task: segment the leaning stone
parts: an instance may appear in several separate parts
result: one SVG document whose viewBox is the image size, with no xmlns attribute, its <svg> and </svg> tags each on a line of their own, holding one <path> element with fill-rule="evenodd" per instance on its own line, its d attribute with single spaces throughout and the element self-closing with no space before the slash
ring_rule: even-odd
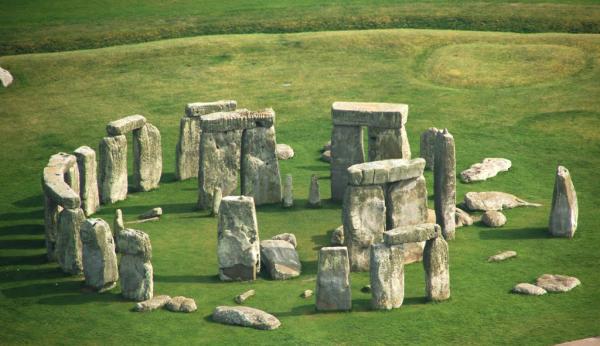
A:
<svg viewBox="0 0 600 346">
<path fill-rule="evenodd" d="M 167 295 L 159 295 L 152 298 L 148 300 L 137 303 L 135 307 L 134 306 L 134 311 L 139 312 L 144 312 L 156 310 L 161 308 L 165 306 L 171 299 L 171 297 Z"/>
<path fill-rule="evenodd" d="M 330 153 L 331 161 L 330 169 L 331 175 L 331 196 L 334 201 L 342 201 L 349 179 L 348 172 L 348 168 L 353 165 L 365 162 L 362 130 L 360 126 L 334 126 L 332 132 L 332 145 Z"/>
<path fill-rule="evenodd" d="M 153 294 L 153 268 L 150 261 L 152 256 L 152 250 L 149 238 L 147 234 L 141 231 L 130 229 L 125 229 L 118 234 L 117 240 L 119 251 L 122 255 L 119 267 L 119 275 L 122 294 L 125 298 L 137 301 L 144 301 L 152 298 Z"/>
<path fill-rule="evenodd" d="M 470 168 L 460 173 L 461 182 L 462 181 L 466 183 L 477 181 L 484 181 L 495 176 L 500 172 L 508 171 L 512 164 L 510 160 L 501 158 L 485 158 L 482 163 L 477 163 L 473 164 Z"/>
<path fill-rule="evenodd" d="M 81 225 L 85 220 L 85 215 L 82 209 L 78 208 L 76 209 L 65 209 L 60 212 L 58 220 L 57 234 L 55 251 L 57 260 L 63 272 L 68 274 L 77 275 L 81 274 L 83 270 L 82 257 L 82 244 L 80 236 Z"/>
<path fill-rule="evenodd" d="M 406 124 L 408 115 L 408 105 L 404 104 L 384 103 L 348 102 L 334 102 L 332 106 L 332 117 L 334 125 L 355 126 L 369 126 L 373 127 L 399 129 Z"/>
<path fill-rule="evenodd" d="M 301 272 L 301 264 L 297 253 L 293 245 L 287 241 L 283 240 L 265 240 L 260 242 L 261 252 L 261 262 L 264 270 L 269 273 L 270 277 L 275 280 L 283 280 L 299 276 Z"/>
<path fill-rule="evenodd" d="M 83 146 L 76 149 L 74 153 L 77 159 L 77 165 L 79 170 L 80 182 L 80 196 L 82 204 L 82 208 L 87 216 L 94 214 L 100 206 L 98 186 L 97 171 L 96 154 L 94 150 L 87 146 Z"/>
<path fill-rule="evenodd" d="M 450 296 L 449 254 L 448 249 L 448 244 L 443 237 L 438 237 L 427 241 L 425 247 L 423 255 L 423 261 L 426 277 L 426 295 L 429 300 L 438 301 L 447 300 Z"/>
<path fill-rule="evenodd" d="M 569 172 L 564 166 L 558 166 L 556 175 L 552 201 L 552 205 L 549 222 L 549 230 L 551 235 L 555 236 L 572 238 L 577 228 L 578 214 L 578 204 L 576 192 Z"/>
<path fill-rule="evenodd" d="M 408 243 L 423 242 L 438 237 L 441 233 L 441 228 L 439 225 L 431 223 L 424 223 L 424 224 L 404 226 L 398 227 L 383 233 L 383 238 L 385 243 L 390 246 Z"/>
<path fill-rule="evenodd" d="M 157 207 L 153 208 L 140 215 L 139 215 L 138 219 L 148 219 L 162 216 L 163 212 L 162 208 L 160 207 Z"/>
<path fill-rule="evenodd" d="M 436 134 L 435 144 L 434 185 L 434 197 L 436 216 L 436 223 L 442 227 L 442 234 L 446 240 L 454 239 L 455 235 L 456 181 L 456 163 L 454 137 L 445 129 Z"/>
<path fill-rule="evenodd" d="M 286 144 L 277 144 L 276 147 L 277 158 L 280 160 L 287 160 L 293 158 L 295 153 L 292 147 Z"/>
<path fill-rule="evenodd" d="M 466 212 L 463 210 L 459 208 L 455 208 L 455 221 L 456 227 L 469 226 L 473 224 L 473 220 L 471 216 Z"/>
<path fill-rule="evenodd" d="M 311 297 L 313 295 L 313 291 L 308 289 L 309 290 L 304 290 L 301 295 L 301 297 L 305 299 Z"/>
<path fill-rule="evenodd" d="M 309 207 L 316 208 L 321 207 L 321 201 L 319 187 L 318 176 L 314 174 L 311 177 L 311 181 L 309 190 L 309 194 L 308 203 Z"/>
<path fill-rule="evenodd" d="M 402 247 L 396 246 L 390 246 L 381 243 L 372 245 L 370 256 L 370 279 L 372 296 L 371 305 L 373 309 L 378 309 L 389 310 L 401 307 L 404 297 L 404 278 L 403 251 Z"/>
<path fill-rule="evenodd" d="M 108 224 L 103 219 L 88 219 L 83 224 L 81 228 L 81 237 L 83 245 L 83 267 L 86 285 L 99 290 L 115 285 L 119 278 L 115 245 L 112 233 Z"/>
<path fill-rule="evenodd" d="M 333 230 L 330 242 L 332 246 L 342 246 L 344 243 L 344 229 L 342 224 L 341 226 L 340 226 Z"/>
<path fill-rule="evenodd" d="M 316 288 L 316 309 L 319 311 L 347 311 L 352 308 L 350 279 L 350 266 L 347 247 L 322 247 L 319 253 L 318 268 Z"/>
<path fill-rule="evenodd" d="M 123 135 L 134 130 L 138 129 L 142 127 L 146 124 L 146 118 L 141 115 L 132 115 L 110 122 L 106 127 L 107 134 L 111 136 Z"/>
<path fill-rule="evenodd" d="M 547 291 L 540 287 L 527 283 L 519 283 L 513 287 L 512 292 L 521 294 L 538 296 L 543 295 L 547 293 Z"/>
<path fill-rule="evenodd" d="M 234 300 L 237 304 L 242 304 L 248 299 L 252 297 L 256 294 L 255 290 L 251 289 L 235 297 Z"/>
<path fill-rule="evenodd" d="M 200 119 L 197 117 L 181 117 L 180 124 L 179 139 L 176 145 L 176 164 L 175 175 L 177 180 L 183 180 L 195 177 L 198 175 L 199 163 L 199 148 L 201 136 L 200 123 Z"/>
<path fill-rule="evenodd" d="M 425 169 L 429 169 L 433 171 L 434 170 L 435 150 L 435 140 L 436 136 L 439 131 L 436 127 L 431 127 L 421 134 L 420 143 L 420 157 L 426 160 Z"/>
<path fill-rule="evenodd" d="M 98 182 L 101 202 L 104 204 L 117 202 L 126 198 L 128 189 L 127 156 L 127 140 L 125 136 L 122 135 L 113 137 L 105 137 L 100 141 L 99 158 L 99 171 Z"/>
<path fill-rule="evenodd" d="M 224 132 L 251 129 L 259 127 L 269 128 L 273 126 L 275 121 L 275 111 L 271 108 L 258 111 L 252 111 L 245 109 L 241 109 L 234 111 L 222 112 L 218 112 L 202 115 L 200 124 L 204 135 L 205 132 Z"/>
<path fill-rule="evenodd" d="M 218 100 L 220 101 L 208 102 L 204 102 L 188 103 L 185 108 L 185 115 L 188 117 L 199 117 L 208 114 L 217 112 L 230 111 L 234 111 L 237 106 L 237 102 L 234 100 Z"/>
<path fill-rule="evenodd" d="M 197 307 L 194 299 L 181 296 L 176 296 L 171 299 L 167 302 L 165 306 L 167 310 L 174 312 L 183 312 L 188 313 L 196 311 Z"/>
<path fill-rule="evenodd" d="M 390 159 L 405 159 L 409 160 L 411 155 L 406 131 L 404 127 L 400 128 L 390 128 L 392 129 L 373 127 L 368 127 L 368 155 L 369 161 L 374 161 Z"/>
<path fill-rule="evenodd" d="M 222 200 L 222 192 L 220 188 L 215 186 L 213 194 L 213 201 L 211 215 L 216 216 L 218 216 L 219 212 L 220 205 Z"/>
<path fill-rule="evenodd" d="M 253 197 L 256 205 L 268 204 L 281 202 L 282 198 L 281 180 L 279 168 L 279 164 L 276 153 L 275 126 L 269 127 L 260 127 L 245 130 L 242 137 L 241 188 L 242 195 Z"/>
<path fill-rule="evenodd" d="M 141 191 L 147 191 L 158 188 L 162 172 L 162 157 L 161 136 L 159 130 L 150 123 L 146 123 L 142 128 L 138 129 L 133 132 L 133 154 L 134 158 L 133 171 L 133 185 L 136 190 Z"/>
<path fill-rule="evenodd" d="M 488 262 L 496 262 L 503 261 L 507 259 L 512 258 L 517 256 L 517 253 L 514 251 L 504 251 L 488 258 Z"/>
<path fill-rule="evenodd" d="M 544 289 L 549 292 L 553 292 L 558 293 L 563 292 L 567 292 L 580 285 L 581 284 L 580 280 L 575 277 L 560 275 L 544 274 L 536 279 L 536 285 Z"/>
<path fill-rule="evenodd" d="M 522 206 L 528 206 L 537 207 L 541 206 L 540 204 L 530 203 L 523 200 L 511 194 L 501 192 L 497 192 L 468 192 L 464 198 L 464 202 L 467 208 L 472 211 L 479 211 L 498 210 L 509 209 Z"/>
<path fill-rule="evenodd" d="M 297 246 L 297 241 L 295 235 L 291 233 L 284 233 L 273 236 L 271 239 L 274 240 L 283 240 L 288 242 L 293 245 L 294 248 L 298 247 Z"/>
<path fill-rule="evenodd" d="M 2 83 L 3 87 L 7 87 L 12 84 L 13 80 L 13 77 L 8 70 L 4 69 L 0 67 L 0 82 Z"/>
<path fill-rule="evenodd" d="M 237 325 L 245 327 L 249 327 L 262 330 L 270 330 L 277 329 L 282 323 L 274 316 L 261 310 L 243 306 L 237 306 L 233 307 L 227 306 L 219 306 L 215 308 L 212 317 L 213 321 L 224 324 L 233 325 Z"/>
<path fill-rule="evenodd" d="M 350 166 L 347 171 L 348 171 L 349 184 L 358 186 L 371 185 L 377 185 L 395 182 L 419 177 L 423 174 L 425 162 L 422 158 L 418 158 L 413 160 L 395 159 L 367 162 Z"/>
<path fill-rule="evenodd" d="M 486 226 L 491 227 L 499 227 L 503 226 L 506 222 L 507 221 L 506 216 L 502 213 L 498 211 L 490 210 L 491 211 L 486 211 L 482 216 L 481 220 Z"/>
<path fill-rule="evenodd" d="M 293 200 L 294 202 L 293 193 L 293 179 L 291 174 L 287 174 L 284 181 L 283 193 L 282 204 L 284 208 L 289 208 L 293 206 Z"/>
<path fill-rule="evenodd" d="M 331 152 L 330 150 L 326 150 L 322 152 L 320 158 L 323 161 L 329 163 L 331 163 L 332 159 L 331 158 Z"/>
</svg>

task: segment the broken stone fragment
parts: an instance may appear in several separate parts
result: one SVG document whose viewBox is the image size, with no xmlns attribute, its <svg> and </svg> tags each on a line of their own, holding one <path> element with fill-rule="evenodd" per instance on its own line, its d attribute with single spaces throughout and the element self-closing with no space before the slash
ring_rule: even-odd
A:
<svg viewBox="0 0 600 346">
<path fill-rule="evenodd" d="M 167 295 L 159 295 L 152 298 L 148 300 L 137 303 L 134 308 L 134 311 L 139 312 L 144 312 L 156 310 L 161 308 L 165 306 L 171 299 L 171 297 Z"/>
<path fill-rule="evenodd" d="M 115 215 L 113 223 L 113 237 L 116 243 L 116 241 L 117 237 L 120 232 L 125 229 L 122 210 L 120 209 L 116 209 L 115 211 Z"/>
<path fill-rule="evenodd" d="M 469 226 L 473 224 L 473 220 L 471 216 L 466 212 L 463 210 L 459 208 L 455 208 L 455 221 L 456 227 Z"/>
<path fill-rule="evenodd" d="M 248 299 L 252 297 L 256 294 L 255 290 L 251 289 L 235 297 L 234 300 L 237 304 L 242 304 Z"/>
<path fill-rule="evenodd" d="M 274 316 L 261 310 L 243 306 L 217 306 L 212 315 L 213 321 L 224 324 L 233 325 L 237 325 L 245 327 L 249 327 L 262 330 L 270 330 L 277 329 L 282 323 Z"/>
<path fill-rule="evenodd" d="M 299 276 L 301 272 L 301 264 L 297 253 L 294 247 L 290 242 L 283 240 L 266 240 L 260 242 L 261 250 L 261 262 L 264 269 L 273 280 L 283 280 Z"/>
<path fill-rule="evenodd" d="M 194 299 L 181 296 L 176 296 L 169 300 L 165 305 L 166 309 L 173 312 L 181 312 L 190 313 L 196 311 L 197 307 Z"/>
<path fill-rule="evenodd" d="M 222 192 L 220 188 L 215 186 L 213 194 L 213 201 L 211 213 L 212 216 L 218 216 L 219 212 L 220 205 L 222 200 Z"/>
<path fill-rule="evenodd" d="M 137 218 L 142 219 L 148 219 L 162 216 L 163 212 L 162 208 L 160 207 L 156 207 L 154 208 L 153 208 L 138 216 L 140 217 Z"/>
<path fill-rule="evenodd" d="M 270 239 L 275 240 L 284 240 L 288 242 L 294 246 L 295 249 L 297 246 L 297 241 L 295 235 L 291 233 L 283 233 L 274 236 Z"/>
<path fill-rule="evenodd" d="M 491 192 L 468 192 L 464 198 L 464 202 L 467 208 L 472 211 L 479 211 L 498 210 L 509 209 L 522 206 L 528 206 L 537 207 L 541 206 L 540 204 L 530 203 L 523 200 L 511 194 L 493 191 Z"/>
<path fill-rule="evenodd" d="M 342 246 L 344 243 L 344 229 L 342 224 L 341 226 L 340 226 L 333 230 L 331 238 L 331 242 L 330 240 L 332 246 Z"/>
<path fill-rule="evenodd" d="M 130 115 L 122 118 L 111 122 L 106 126 L 106 130 L 109 136 L 114 136 L 123 135 L 134 130 L 138 129 L 142 127 L 146 124 L 146 118 L 141 115 Z"/>
<path fill-rule="evenodd" d="M 309 191 L 308 205 L 313 208 L 317 208 L 321 206 L 321 201 L 319 187 L 318 176 L 314 174 L 311 177 L 311 181 Z"/>
<path fill-rule="evenodd" d="M 502 158 L 485 158 L 482 163 L 476 163 L 472 165 L 469 169 L 462 171 L 460 175 L 461 181 L 467 183 L 477 181 L 484 181 L 495 176 L 500 172 L 508 171 L 512 164 L 510 160 Z"/>
<path fill-rule="evenodd" d="M 519 283 L 513 287 L 512 292 L 521 294 L 538 296 L 543 295 L 547 293 L 547 291 L 540 287 L 527 283 Z"/>
<path fill-rule="evenodd" d="M 536 285 L 544 289 L 549 292 L 561 293 L 562 292 L 567 292 L 580 285 L 581 284 L 580 280 L 575 277 L 560 275 L 544 274 L 536 279 Z"/>
<path fill-rule="evenodd" d="M 332 159 L 331 158 L 331 152 L 330 150 L 326 150 L 322 152 L 320 158 L 323 161 L 329 163 L 331 163 Z"/>
<path fill-rule="evenodd" d="M 113 235 L 108 224 L 103 219 L 88 219 L 81 225 L 81 237 L 83 245 L 83 267 L 86 285 L 90 286 L 97 290 L 102 290 L 108 287 L 114 286 L 119 278 L 119 275 Z"/>
<path fill-rule="evenodd" d="M 431 223 L 425 223 L 425 224 L 402 226 L 384 232 L 383 235 L 384 242 L 389 245 L 398 245 L 408 243 L 423 242 L 432 239 L 441 235 L 441 228 L 439 225 Z"/>
<path fill-rule="evenodd" d="M 502 212 L 493 210 L 489 210 L 491 211 L 486 211 L 482 216 L 481 220 L 486 226 L 491 227 L 499 227 L 503 226 L 506 222 L 507 221 L 506 217 Z"/>
<path fill-rule="evenodd" d="M 302 292 L 301 297 L 305 299 L 311 297 L 313 295 L 313 291 L 308 289 Z"/>
<path fill-rule="evenodd" d="M 549 224 L 549 230 L 551 235 L 555 236 L 572 238 L 577 228 L 578 214 L 578 204 L 576 192 L 569 172 L 564 166 L 558 166 L 556 174 Z"/>
<path fill-rule="evenodd" d="M 290 146 L 286 144 L 277 144 L 276 147 L 277 158 L 280 160 L 287 160 L 293 158 L 295 154 L 293 148 Z"/>
<path fill-rule="evenodd" d="M 508 250 L 510 251 L 504 251 L 497 254 L 489 257 L 488 260 L 488 262 L 496 262 L 503 261 L 507 259 L 512 258 L 517 256 L 517 253 L 514 251 L 512 251 Z"/>
</svg>

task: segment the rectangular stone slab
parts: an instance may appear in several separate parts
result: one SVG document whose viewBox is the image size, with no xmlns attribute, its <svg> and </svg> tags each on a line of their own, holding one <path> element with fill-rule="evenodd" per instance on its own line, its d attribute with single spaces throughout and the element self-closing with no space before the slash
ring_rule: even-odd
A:
<svg viewBox="0 0 600 346">
<path fill-rule="evenodd" d="M 384 242 L 389 245 L 398 245 L 406 243 L 422 242 L 437 237 L 441 234 L 441 229 L 439 225 L 431 223 L 425 223 L 425 224 L 402 226 L 384 232 L 383 234 Z"/>
<path fill-rule="evenodd" d="M 418 158 L 413 160 L 395 159 L 367 162 L 350 166 L 347 170 L 350 185 L 360 186 L 371 185 L 379 185 L 418 177 L 423 174 L 425 163 L 424 159 Z"/>
<path fill-rule="evenodd" d="M 316 309 L 320 311 L 347 311 L 352 308 L 350 279 L 350 268 L 347 247 L 322 247 L 319 252 L 318 269 L 316 284 Z"/>
<path fill-rule="evenodd" d="M 270 108 L 259 111 L 252 111 L 244 109 L 228 112 L 221 112 L 213 113 L 201 116 L 201 128 L 203 132 L 224 132 L 228 131 L 249 129 L 259 127 L 270 127 L 274 125 L 275 117 L 275 112 Z"/>
<path fill-rule="evenodd" d="M 282 201 L 282 193 L 281 180 L 278 160 L 276 154 L 276 147 L 275 126 L 267 128 L 261 127 L 245 130 L 242 137 L 241 176 L 241 194 L 247 196 L 253 197 L 256 205 L 279 203 Z"/>
<path fill-rule="evenodd" d="M 358 126 L 334 126 L 332 130 L 331 143 L 331 162 L 330 166 L 331 174 L 331 195 L 333 200 L 342 201 L 349 178 L 347 170 L 349 166 L 365 162 L 364 151 L 362 127 Z"/>
<path fill-rule="evenodd" d="M 406 124 L 408 115 L 408 105 L 404 104 L 384 103 L 350 102 L 334 102 L 332 106 L 332 117 L 334 125 L 359 126 L 364 126 L 384 128 L 394 128 L 398 129 L 402 127 Z"/>
<path fill-rule="evenodd" d="M 455 238 L 455 219 L 456 197 L 456 168 L 455 145 L 453 137 L 446 128 L 436 134 L 435 142 L 434 165 L 434 199 L 436 218 L 436 223 L 442 227 L 442 234 L 447 241 Z"/>
<path fill-rule="evenodd" d="M 146 123 L 142 128 L 133 131 L 133 154 L 134 158 L 133 169 L 133 187 L 138 191 L 147 191 L 158 188 L 162 172 L 162 157 L 161 136 L 159 130 L 150 123 Z"/>
<path fill-rule="evenodd" d="M 368 127 L 368 155 L 369 161 L 376 161 L 390 159 L 405 159 L 409 160 L 411 157 L 410 145 L 409 144 L 405 127 L 392 129 L 373 127 Z"/>
<path fill-rule="evenodd" d="M 234 100 L 218 100 L 220 101 L 208 102 L 202 102 L 188 103 L 185 108 L 185 115 L 188 117 L 199 117 L 208 114 L 217 112 L 230 111 L 234 111 L 237 106 L 237 102 Z"/>
<path fill-rule="evenodd" d="M 80 182 L 80 195 L 82 203 L 82 208 L 87 216 L 93 215 L 100 206 L 97 176 L 97 168 L 96 153 L 92 148 L 85 146 L 77 148 L 74 152 L 75 157 L 76 155 L 79 170 Z"/>
<path fill-rule="evenodd" d="M 106 129 L 107 133 L 112 136 L 122 135 L 142 127 L 146 124 L 146 118 L 142 115 L 130 115 L 122 118 L 111 122 L 107 124 Z"/>
<path fill-rule="evenodd" d="M 372 297 L 371 302 L 372 309 L 389 310 L 398 308 L 402 305 L 404 297 L 404 277 L 403 248 L 400 246 L 389 246 L 382 243 L 372 245 L 370 253 L 370 280 Z"/>
<path fill-rule="evenodd" d="M 423 176 L 388 184 L 386 191 L 386 226 L 388 230 L 399 226 L 420 224 L 425 223 L 428 215 L 427 202 L 427 196 L 426 181 Z"/>
<path fill-rule="evenodd" d="M 127 154 L 127 140 L 125 136 L 121 135 L 112 137 L 104 137 L 101 141 L 99 147 L 98 187 L 99 189 L 101 202 L 104 204 L 111 203 L 125 199 L 127 195 L 128 189 Z"/>
</svg>

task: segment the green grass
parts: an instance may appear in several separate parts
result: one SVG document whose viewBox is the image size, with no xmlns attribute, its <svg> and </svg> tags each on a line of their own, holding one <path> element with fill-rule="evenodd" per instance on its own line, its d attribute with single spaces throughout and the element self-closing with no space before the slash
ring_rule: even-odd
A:
<svg viewBox="0 0 600 346">
<path fill-rule="evenodd" d="M 304 0 L 233 0 L 229 1 L 211 0 L 175 0 L 166 2 L 157 0 L 122 0 L 84 1 L 62 0 L 49 1 L 39 0 L 0 0 L 0 56 L 21 53 L 74 50 L 197 35 L 244 33 L 273 33 L 384 28 L 424 28 L 491 31 L 600 33 L 600 6 L 596 0 L 481 0 L 477 1 L 453 0 L 438 1 L 428 0 L 377 0 Z"/>
<path fill-rule="evenodd" d="M 14 73 L 15 85 L 0 91 L 0 136 L 2 140 L 0 185 L 0 343 L 67 344 L 187 343 L 252 344 L 356 344 L 363 343 L 460 344 L 551 344 L 600 334 L 599 217 L 600 191 L 597 172 L 600 165 L 600 38 L 596 35 L 543 34 L 533 35 L 416 30 L 376 30 L 372 31 L 293 34 L 210 36 L 84 51 L 0 57 L 0 65 Z M 418 153 L 419 134 L 430 126 L 447 127 L 455 136 L 459 171 L 486 157 L 506 157 L 514 163 L 510 171 L 481 184 L 458 184 L 459 201 L 467 191 L 505 190 L 544 207 L 507 210 L 508 224 L 500 230 L 475 226 L 459 229 L 450 246 L 452 299 L 440 304 L 425 302 L 422 265 L 416 263 L 406 267 L 406 299 L 402 308 L 389 312 L 369 311 L 369 296 L 359 291 L 369 281 L 367 273 L 352 273 L 353 313 L 316 314 L 313 299 L 303 300 L 298 295 L 305 289 L 315 289 L 317 249 L 328 243 L 330 231 L 341 223 L 341 205 L 328 202 L 319 210 L 305 208 L 311 173 L 320 175 L 322 197 L 329 198 L 329 166 L 318 160 L 320 146 L 329 138 L 331 129 L 330 106 L 334 100 L 398 102 L 409 103 L 408 133 L 415 157 Z M 159 311 L 142 315 L 128 311 L 134 304 L 121 299 L 118 288 L 107 294 L 82 293 L 82 278 L 63 276 L 55 263 L 46 263 L 44 253 L 40 174 L 50 155 L 86 144 L 96 148 L 108 121 L 134 113 L 144 114 L 163 133 L 164 175 L 159 191 L 131 194 L 126 201 L 104 207 L 98 215 L 111 223 L 114 208 L 123 208 L 127 221 L 151 207 L 162 206 L 166 214 L 161 221 L 138 226 L 150 235 L 154 251 L 155 293 L 194 297 L 200 310 L 189 315 Z M 264 239 L 281 232 L 295 232 L 303 268 L 303 276 L 286 282 L 220 283 L 216 277 L 216 220 L 194 210 L 196 199 L 196 181 L 174 182 L 174 153 L 180 119 L 186 102 L 236 99 L 240 106 L 253 109 L 271 106 L 277 111 L 277 141 L 290 144 L 296 151 L 296 158 L 281 163 L 282 174 L 293 173 L 297 207 L 288 211 L 276 206 L 258 207 L 259 234 Z M 570 168 L 580 201 L 579 228 L 573 240 L 550 238 L 546 232 L 556 164 Z M 233 297 L 251 287 L 258 292 L 247 304 L 271 312 L 282 320 L 282 328 L 269 332 L 212 324 L 209 315 L 216 305 L 233 304 Z M 543 273 L 575 275 L 583 284 L 570 293 L 531 297 L 509 294 L 513 284 L 532 281 Z M 444 82 L 449 70 L 442 68 L 447 53 L 463 54 L 473 60 L 473 71 L 457 83 Z M 522 46 L 530 56 L 548 53 L 548 47 L 559 47 L 540 68 L 527 68 L 520 54 Z M 520 257 L 503 263 L 487 264 L 486 257 L 506 249 L 516 250 Z M 490 84 L 485 73 L 509 76 L 516 72 L 527 83 Z M 576 66 L 556 66 L 555 62 L 573 62 Z M 500 46 L 511 54 L 493 54 Z M 427 172 L 428 189 L 432 190 L 431 172 Z"/>
</svg>

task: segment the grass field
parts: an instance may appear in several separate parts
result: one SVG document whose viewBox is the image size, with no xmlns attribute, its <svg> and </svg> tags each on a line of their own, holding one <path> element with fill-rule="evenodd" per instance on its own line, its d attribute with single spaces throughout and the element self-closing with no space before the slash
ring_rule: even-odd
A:
<svg viewBox="0 0 600 346">
<path fill-rule="evenodd" d="M 597 0 L 468 0 L 446 0 L 442 1 L 424 0 L 326 0 L 229 0 L 174 0 L 170 1 L 150 0 L 112 0 L 90 1 L 57 0 L 53 1 L 35 0 L 0 0 L 0 56 L 21 53 L 73 50 L 197 35 L 243 33 L 273 33 L 384 28 L 417 28 L 525 32 L 551 32 L 600 33 L 600 5 Z"/>
<path fill-rule="evenodd" d="M 540 34 L 533 35 L 421 30 L 375 30 L 371 31 L 213 36 L 179 39 L 85 51 L 0 57 L 0 65 L 14 73 L 15 85 L 0 91 L 0 136 L 2 140 L 0 188 L 0 344 L 125 344 L 129 343 L 310 344 L 404 343 L 417 344 L 501 344 L 546 345 L 600 334 L 599 216 L 600 118 L 600 38 L 596 35 Z M 418 155 L 419 134 L 429 126 L 447 127 L 455 136 L 459 172 L 485 157 L 506 157 L 514 162 L 510 172 L 479 184 L 458 184 L 458 200 L 468 191 L 506 191 L 544 206 L 507 210 L 508 224 L 500 229 L 488 229 L 478 224 L 457 230 L 457 239 L 450 243 L 452 299 L 439 304 L 425 302 L 422 265 L 414 263 L 406 268 L 406 299 L 402 308 L 389 312 L 369 311 L 369 295 L 359 291 L 368 281 L 368 273 L 352 273 L 353 313 L 316 314 L 313 299 L 300 299 L 302 290 L 315 288 L 317 249 L 328 243 L 331 230 L 341 224 L 341 206 L 327 201 L 321 210 L 304 208 L 311 173 L 320 175 L 322 197 L 329 198 L 329 165 L 318 160 L 320 147 L 329 138 L 331 129 L 330 106 L 334 100 L 397 102 L 410 104 L 408 132 L 414 156 Z M 194 297 L 200 310 L 191 315 L 159 311 L 142 315 L 128 311 L 135 304 L 121 299 L 118 288 L 104 295 L 82 292 L 82 278 L 63 276 L 55 263 L 45 263 L 40 172 L 51 154 L 85 145 L 96 148 L 108 121 L 134 113 L 144 114 L 163 134 L 164 171 L 160 190 L 130 194 L 126 201 L 104 207 L 98 215 L 111 223 L 114 208 L 123 208 L 127 221 L 153 206 L 162 206 L 166 214 L 160 221 L 138 227 L 150 234 L 154 251 L 155 293 Z M 258 207 L 259 236 L 264 239 L 282 232 L 295 232 L 303 268 L 302 277 L 284 282 L 220 283 L 216 276 L 216 220 L 195 209 L 196 181 L 174 182 L 174 154 L 180 118 L 186 102 L 236 99 L 241 106 L 253 109 L 271 106 L 277 111 L 277 142 L 293 145 L 297 157 L 281 163 L 282 174 L 293 173 L 297 206 L 289 211 L 276 206 Z M 579 196 L 580 215 L 578 232 L 573 240 L 550 238 L 546 232 L 556 164 L 569 167 Z M 233 297 L 251 287 L 258 292 L 247 304 L 271 312 L 283 321 L 280 329 L 270 332 L 212 324 L 209 317 L 216 305 L 233 304 Z M 570 293 L 536 297 L 519 296 L 508 293 L 515 283 L 532 281 L 543 273 L 575 275 L 583 284 Z M 487 257 L 507 248 L 518 251 L 519 257 L 506 263 L 488 264 Z M 426 176 L 431 194 L 432 176 Z"/>
</svg>

